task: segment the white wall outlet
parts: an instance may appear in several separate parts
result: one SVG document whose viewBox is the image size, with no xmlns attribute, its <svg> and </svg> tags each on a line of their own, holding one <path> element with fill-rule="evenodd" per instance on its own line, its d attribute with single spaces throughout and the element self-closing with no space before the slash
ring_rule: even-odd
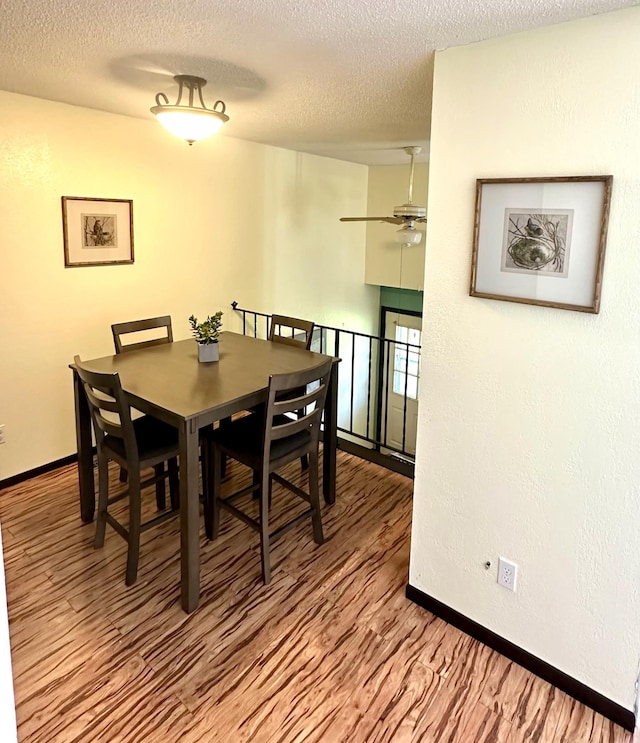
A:
<svg viewBox="0 0 640 743">
<path fill-rule="evenodd" d="M 503 587 L 515 592 L 516 590 L 517 574 L 518 565 L 504 558 L 500 557 L 499 560 L 497 582 Z"/>
<path fill-rule="evenodd" d="M 2 444 L 6 443 L 5 434 L 5 424 L 0 424 L 0 444 Z"/>
</svg>

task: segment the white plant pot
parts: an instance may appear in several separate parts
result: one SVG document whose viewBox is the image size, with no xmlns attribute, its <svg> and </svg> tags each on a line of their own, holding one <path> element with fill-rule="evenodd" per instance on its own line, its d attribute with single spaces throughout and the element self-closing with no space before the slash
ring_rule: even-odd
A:
<svg viewBox="0 0 640 743">
<path fill-rule="evenodd" d="M 215 342 L 210 344 L 198 344 L 198 360 L 204 363 L 219 361 L 219 343 Z"/>
</svg>

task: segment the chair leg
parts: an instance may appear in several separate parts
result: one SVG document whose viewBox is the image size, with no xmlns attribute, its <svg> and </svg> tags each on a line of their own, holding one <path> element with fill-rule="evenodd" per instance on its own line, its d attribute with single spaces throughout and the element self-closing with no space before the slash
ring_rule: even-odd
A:
<svg viewBox="0 0 640 743">
<path fill-rule="evenodd" d="M 170 495 L 171 509 L 174 511 L 179 509 L 179 474 L 177 458 L 174 457 L 168 460 L 169 491 Z"/>
<path fill-rule="evenodd" d="M 226 477 L 227 471 L 227 457 L 224 453 L 221 456 L 221 478 Z M 229 427 L 232 423 L 232 417 L 228 416 L 220 420 L 220 428 L 224 429 Z"/>
<path fill-rule="evenodd" d="M 141 508 L 140 473 L 130 473 L 129 500 L 129 518 L 128 541 L 128 549 L 126 575 L 126 585 L 130 586 L 136 581 L 137 575 L 140 544 Z"/>
<path fill-rule="evenodd" d="M 165 510 L 166 506 L 165 487 L 165 474 L 164 463 L 160 463 L 154 467 L 155 476 L 161 478 L 156 484 L 156 501 L 158 510 Z"/>
<path fill-rule="evenodd" d="M 262 472 L 260 474 L 260 532 L 261 554 L 262 573 L 263 581 L 265 585 L 269 584 L 271 579 L 270 552 L 269 519 L 269 504 L 270 476 L 267 467 L 263 466 Z"/>
<path fill-rule="evenodd" d="M 204 509 L 205 529 L 206 535 L 209 540 L 213 540 L 217 538 L 219 532 L 220 520 L 220 509 L 219 500 L 221 493 L 221 468 L 223 456 L 220 450 L 213 443 L 208 443 L 206 454 L 206 466 L 207 480 L 204 486 Z"/>
<path fill-rule="evenodd" d="M 310 453 L 309 486 L 310 504 L 313 510 L 311 517 L 312 517 L 314 540 L 317 544 L 322 544 L 324 539 L 321 516 L 319 493 L 318 460 L 318 450 L 317 447 Z"/>
<path fill-rule="evenodd" d="M 94 542 L 94 548 L 103 548 L 105 538 L 108 492 L 108 460 L 99 452 L 97 456 L 99 485 L 98 490 L 98 505 L 96 521 L 96 530 Z"/>
<path fill-rule="evenodd" d="M 201 449 L 202 479 L 203 489 L 203 504 L 206 539 L 212 540 L 213 528 L 213 499 L 215 498 L 213 476 L 214 445 L 211 441 L 204 439 Z"/>
<path fill-rule="evenodd" d="M 211 502 L 210 506 L 211 510 L 211 539 L 215 539 L 218 537 L 220 525 L 220 507 L 221 487 L 223 473 L 226 457 L 218 447 L 215 446 L 211 464 L 213 480 L 212 485 Z"/>
<path fill-rule="evenodd" d="M 305 454 L 300 458 L 301 470 L 303 473 L 309 469 L 309 457 Z M 296 414 L 298 418 L 303 417 L 305 413 L 305 409 L 300 409 Z"/>
</svg>

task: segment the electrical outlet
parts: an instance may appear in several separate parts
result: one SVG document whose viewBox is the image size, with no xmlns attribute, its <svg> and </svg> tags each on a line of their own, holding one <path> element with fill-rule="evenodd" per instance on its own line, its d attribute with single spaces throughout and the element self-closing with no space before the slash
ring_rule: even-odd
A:
<svg viewBox="0 0 640 743">
<path fill-rule="evenodd" d="M 515 592 L 516 590 L 517 574 L 518 565 L 504 558 L 500 557 L 499 560 L 497 582 L 503 587 Z"/>
<path fill-rule="evenodd" d="M 6 443 L 5 434 L 5 424 L 0 424 L 0 444 L 2 444 Z"/>
</svg>

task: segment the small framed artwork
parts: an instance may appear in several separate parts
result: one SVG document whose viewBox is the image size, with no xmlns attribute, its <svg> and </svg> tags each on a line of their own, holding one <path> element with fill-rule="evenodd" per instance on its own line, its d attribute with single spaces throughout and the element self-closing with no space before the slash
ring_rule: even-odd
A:
<svg viewBox="0 0 640 743">
<path fill-rule="evenodd" d="M 599 311 L 608 219 L 613 176 L 608 175 L 540 178 L 480 179 L 476 181 L 476 203 L 470 291 L 471 296 L 594 313 Z"/>
<path fill-rule="evenodd" d="M 73 197 L 62 196 L 62 207 L 65 267 L 123 264 L 134 263 L 132 200 Z"/>
</svg>

